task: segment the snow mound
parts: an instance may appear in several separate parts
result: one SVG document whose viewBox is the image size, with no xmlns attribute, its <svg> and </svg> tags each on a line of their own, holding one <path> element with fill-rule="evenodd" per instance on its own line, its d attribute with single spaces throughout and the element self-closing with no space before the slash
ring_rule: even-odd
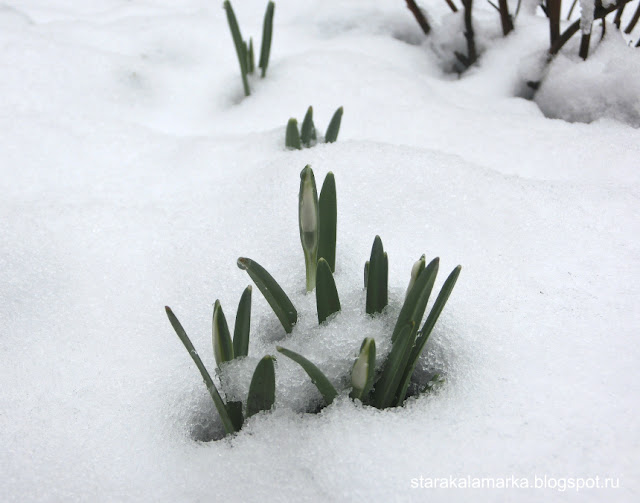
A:
<svg viewBox="0 0 640 503">
<path fill-rule="evenodd" d="M 536 102 L 547 117 L 563 119 L 572 122 L 582 122 L 589 123 L 602 118 L 613 119 L 640 128 L 640 61 L 638 49 L 628 46 L 614 26 L 608 26 L 607 34 L 601 43 L 593 49 L 585 62 L 577 56 L 577 48 L 570 46 L 551 63 L 548 73 L 535 97 Z"/>
</svg>

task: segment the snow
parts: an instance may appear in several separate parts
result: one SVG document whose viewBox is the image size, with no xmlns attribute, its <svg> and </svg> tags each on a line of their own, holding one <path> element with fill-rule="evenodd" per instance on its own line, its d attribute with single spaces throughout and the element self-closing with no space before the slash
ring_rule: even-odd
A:
<svg viewBox="0 0 640 503">
<path fill-rule="evenodd" d="M 500 39 L 498 17 L 476 29 L 483 35 L 481 62 L 460 79 L 450 74 L 401 1 L 278 0 L 274 37 L 267 79 L 252 81 L 253 94 L 245 100 L 223 8 L 216 1 L 8 0 L 0 10 L 0 154 L 2 174 L 0 208 L 0 362 L 0 501 L 338 501 L 599 500 L 633 501 L 638 494 L 639 332 L 640 271 L 638 55 L 610 34 L 585 62 L 574 62 L 575 46 L 556 58 L 534 102 L 515 97 L 524 77 L 533 72 L 549 36 L 543 19 L 520 14 L 513 35 Z M 416 259 L 441 257 L 437 289 L 456 264 L 463 264 L 461 276 L 427 346 L 419 368 L 425 378 L 436 368 L 447 378 L 437 393 L 410 399 L 404 408 L 383 411 L 361 406 L 342 396 L 319 414 L 305 413 L 320 397 L 302 369 L 282 355 L 276 360 L 276 410 L 252 416 L 238 436 L 204 443 L 220 429 L 210 396 L 163 312 L 171 305 L 210 371 L 214 369 L 210 317 L 217 298 L 231 321 L 249 277 L 235 265 L 241 255 L 259 261 L 279 281 L 301 314 L 293 333 L 287 337 L 264 299 L 255 288 L 249 358 L 225 365 L 222 387 L 232 397 L 244 400 L 256 361 L 280 344 L 313 360 L 337 386 L 343 384 L 364 337 L 374 337 L 380 362 Z M 336 175 L 338 206 L 337 284 L 343 311 L 318 327 L 313 295 L 306 295 L 304 264 L 297 225 L 299 172 L 310 163 L 319 184 L 329 170 Z M 457 490 L 411 488 L 418 477 L 618 477 L 620 489 L 535 489 Z M 390 306 L 381 317 L 365 317 L 362 271 L 377 233 L 389 255 Z M 300 116 L 313 104 L 315 124 L 324 130 L 337 106 L 345 109 L 338 142 L 293 152 L 283 148 L 286 120 Z M 259 37 L 266 1 L 234 2 L 243 35 Z M 447 15 L 444 2 L 429 15 L 435 20 Z"/>
</svg>

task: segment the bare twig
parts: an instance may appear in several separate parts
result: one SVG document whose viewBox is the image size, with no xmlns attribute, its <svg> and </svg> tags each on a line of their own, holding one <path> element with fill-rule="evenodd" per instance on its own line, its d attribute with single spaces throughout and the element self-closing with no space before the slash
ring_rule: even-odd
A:
<svg viewBox="0 0 640 503">
<path fill-rule="evenodd" d="M 546 5 L 546 12 L 549 20 L 550 36 L 550 45 L 553 46 L 557 41 L 560 37 L 560 26 L 561 4 L 561 0 L 547 0 Z"/>
<path fill-rule="evenodd" d="M 412 13 L 425 34 L 428 35 L 431 30 L 431 28 L 426 18 L 420 9 L 417 5 L 414 0 L 406 0 L 407 6 Z"/>
<path fill-rule="evenodd" d="M 640 18 L 640 1 L 633 16 L 625 30 L 625 34 L 630 34 L 638 22 Z"/>
<path fill-rule="evenodd" d="M 452 0 L 445 0 L 445 1 L 448 5 L 452 11 L 453 13 L 458 12 L 458 8 L 456 6 L 453 2 Z"/>
<path fill-rule="evenodd" d="M 551 46 L 549 52 L 550 58 L 557 54 L 570 38 L 580 30 L 580 19 L 578 19 L 567 28 Z M 626 4 L 632 0 L 619 0 L 619 3 L 605 8 L 600 4 L 596 5 L 594 13 L 594 20 L 598 19 L 602 19 L 615 10 L 619 8 L 620 3 Z"/>
<path fill-rule="evenodd" d="M 573 1 L 570 8 L 566 19 L 569 20 L 570 20 L 572 13 L 576 5 L 578 0 L 573 0 Z"/>
<path fill-rule="evenodd" d="M 584 60 L 586 60 L 588 56 L 590 42 L 591 34 L 591 30 L 587 33 L 583 32 L 581 38 L 581 42 L 579 52 L 579 56 Z"/>
<path fill-rule="evenodd" d="M 619 31 L 621 23 L 621 18 L 626 4 L 620 4 L 620 5 L 616 13 L 616 15 L 614 19 L 614 24 L 617 28 Z M 639 5 L 640 7 L 640 2 Z"/>
<path fill-rule="evenodd" d="M 475 63 L 477 59 L 477 52 L 475 42 L 475 35 L 472 23 L 472 6 L 473 0 L 462 0 L 464 9 L 465 37 L 467 41 L 467 45 L 468 53 L 466 57 L 468 67 Z"/>
<path fill-rule="evenodd" d="M 509 10 L 507 0 L 499 0 L 499 9 L 501 20 L 502 27 L 504 36 L 507 36 L 514 28 L 511 16 L 510 17 Z"/>
</svg>

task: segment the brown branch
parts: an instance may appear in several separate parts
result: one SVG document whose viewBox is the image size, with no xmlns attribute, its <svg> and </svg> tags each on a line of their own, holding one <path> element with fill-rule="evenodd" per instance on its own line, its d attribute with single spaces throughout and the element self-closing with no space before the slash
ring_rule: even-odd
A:
<svg viewBox="0 0 640 503">
<path fill-rule="evenodd" d="M 546 5 L 546 12 L 549 20 L 550 36 L 550 43 L 552 47 L 557 41 L 560 37 L 560 27 L 561 5 L 561 0 L 547 0 Z"/>
<path fill-rule="evenodd" d="M 580 19 L 578 19 L 568 27 L 552 45 L 549 50 L 549 56 L 552 57 L 557 54 L 573 35 L 579 31 L 580 27 Z M 596 7 L 594 14 L 594 20 L 598 19 L 602 19 L 615 10 L 619 9 L 620 3 L 605 8 L 600 5 Z M 619 2 L 626 4 L 632 0 L 619 0 Z"/>
<path fill-rule="evenodd" d="M 639 2 L 636 10 L 633 16 L 625 30 L 625 34 L 630 34 L 639 20 L 640 18 L 640 2 Z"/>
<path fill-rule="evenodd" d="M 426 18 L 420 9 L 417 5 L 414 0 L 406 0 L 407 6 L 412 13 L 425 34 L 428 35 L 431 30 L 431 28 Z"/>
<path fill-rule="evenodd" d="M 507 36 L 514 28 L 511 16 L 510 17 L 509 10 L 507 0 L 499 0 L 499 10 L 501 19 L 501 23 L 503 31 L 503 35 Z"/>
</svg>

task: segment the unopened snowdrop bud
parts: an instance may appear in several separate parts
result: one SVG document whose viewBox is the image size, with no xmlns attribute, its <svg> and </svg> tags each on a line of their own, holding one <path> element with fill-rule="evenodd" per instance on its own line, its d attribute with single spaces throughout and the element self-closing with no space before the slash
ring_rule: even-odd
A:
<svg viewBox="0 0 640 503">
<path fill-rule="evenodd" d="M 306 287 L 307 291 L 312 291 L 315 286 L 317 253 L 318 247 L 318 198 L 314 175 L 312 170 L 308 164 L 302 171 L 300 175 L 301 179 L 299 197 L 299 225 L 301 242 L 305 258 L 306 272 Z"/>
<path fill-rule="evenodd" d="M 359 355 L 354 364 L 351 375 L 352 390 L 351 395 L 352 398 L 362 400 L 369 392 L 372 386 L 375 370 L 375 358 L 376 354 L 375 341 L 373 338 L 365 338 L 362 344 Z"/>
<path fill-rule="evenodd" d="M 216 362 L 219 366 L 223 363 L 234 359 L 233 347 L 231 338 L 226 319 L 222 310 L 219 300 L 216 300 L 214 307 L 212 329 L 214 355 Z"/>
<path fill-rule="evenodd" d="M 411 273 L 410 281 L 405 295 L 405 300 L 413 287 L 417 279 L 420 274 L 425 268 L 426 261 L 424 253 L 419 260 L 415 262 L 412 268 Z"/>
</svg>

